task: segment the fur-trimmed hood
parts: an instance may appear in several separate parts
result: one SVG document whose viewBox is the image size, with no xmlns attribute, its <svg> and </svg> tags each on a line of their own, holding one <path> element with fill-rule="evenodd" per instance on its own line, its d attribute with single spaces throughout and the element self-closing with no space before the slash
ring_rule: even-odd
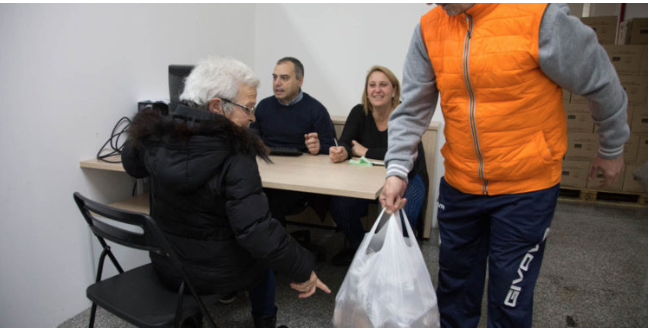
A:
<svg viewBox="0 0 649 329">
<path fill-rule="evenodd" d="M 154 110 L 143 110 L 134 117 L 128 130 L 129 140 L 135 147 L 144 148 L 147 153 L 145 164 L 149 173 L 156 176 L 156 180 L 167 188 L 182 192 L 189 192 L 203 185 L 220 171 L 221 164 L 229 157 L 234 154 L 243 154 L 264 159 L 270 161 L 265 147 L 260 138 L 247 129 L 239 127 L 224 116 L 205 111 L 193 109 L 181 104 L 172 115 L 166 117 Z"/>
</svg>

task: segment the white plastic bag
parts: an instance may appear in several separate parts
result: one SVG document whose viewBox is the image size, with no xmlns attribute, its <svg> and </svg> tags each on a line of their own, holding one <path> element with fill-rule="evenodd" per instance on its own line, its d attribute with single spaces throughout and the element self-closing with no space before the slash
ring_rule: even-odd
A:
<svg viewBox="0 0 649 329">
<path fill-rule="evenodd" d="M 337 295 L 333 321 L 334 327 L 440 327 L 440 321 L 436 295 L 432 282 L 416 239 L 404 214 L 402 220 L 399 213 L 391 215 L 385 224 L 381 224 L 383 216 L 381 212 L 371 231 L 367 233 L 358 249 Z M 407 237 L 402 233 L 402 221 L 407 229 Z"/>
</svg>

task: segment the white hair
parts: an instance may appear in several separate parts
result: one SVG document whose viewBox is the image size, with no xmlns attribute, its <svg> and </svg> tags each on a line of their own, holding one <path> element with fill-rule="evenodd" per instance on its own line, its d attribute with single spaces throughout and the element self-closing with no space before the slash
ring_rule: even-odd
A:
<svg viewBox="0 0 649 329">
<path fill-rule="evenodd" d="M 245 64 L 238 60 L 230 58 L 213 55 L 205 59 L 201 60 L 186 79 L 184 90 L 180 98 L 181 101 L 192 103 L 199 108 L 206 109 L 211 99 L 216 97 L 233 101 L 236 99 L 240 86 L 245 85 L 253 88 L 257 88 L 259 84 L 259 80 L 253 71 Z M 223 107 L 226 114 L 230 114 L 234 107 L 229 103 L 224 103 Z"/>
</svg>

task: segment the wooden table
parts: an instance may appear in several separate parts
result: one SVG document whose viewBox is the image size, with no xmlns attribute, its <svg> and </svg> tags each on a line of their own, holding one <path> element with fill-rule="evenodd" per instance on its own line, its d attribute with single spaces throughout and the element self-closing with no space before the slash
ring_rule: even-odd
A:
<svg viewBox="0 0 649 329">
<path fill-rule="evenodd" d="M 300 156 L 271 156 L 272 164 L 258 159 L 258 165 L 263 187 L 340 196 L 346 196 L 373 200 L 377 198 L 385 180 L 386 168 L 381 166 L 374 166 L 370 167 L 351 165 L 346 162 L 332 163 L 327 155 L 316 155 L 305 154 Z M 141 195 L 112 203 L 112 206 L 133 211 L 148 212 L 149 207 L 147 195 Z M 121 163 L 109 163 L 95 159 L 80 161 L 80 167 L 119 172 L 125 172 Z M 107 159 L 111 161 L 119 161 L 121 156 L 114 156 Z"/>
<path fill-rule="evenodd" d="M 346 196 L 373 200 L 377 198 L 385 180 L 386 168 L 381 166 L 368 167 L 364 166 L 351 165 L 346 162 L 332 163 L 327 155 L 313 155 L 306 154 L 296 157 L 271 156 L 272 164 L 266 163 L 262 160 L 258 160 L 259 169 L 263 187 L 339 196 Z"/>
<path fill-rule="evenodd" d="M 271 156 L 272 163 L 267 163 L 263 160 L 257 159 L 263 187 L 340 196 L 345 196 L 368 199 L 376 199 L 385 180 L 386 168 L 381 166 L 368 167 L 364 166 L 350 165 L 346 162 L 332 163 L 327 155 L 315 155 L 305 154 L 301 156 Z M 121 163 L 109 163 L 95 159 L 80 161 L 81 168 L 88 168 L 121 172 L 125 172 Z M 109 161 L 120 161 L 120 156 L 109 157 Z"/>
<path fill-rule="evenodd" d="M 271 156 L 276 165 L 270 165 L 258 160 L 259 168 L 263 186 L 266 187 L 344 196 L 349 196 L 368 199 L 376 199 L 385 180 L 385 168 L 377 166 L 373 167 L 359 167 L 344 163 L 332 164 L 326 155 L 313 156 L 307 154 L 297 157 L 287 157 Z M 440 122 L 432 122 L 422 137 L 425 152 L 429 178 L 428 205 L 425 216 L 423 238 L 430 238 L 433 208 L 435 204 L 433 191 L 435 183 L 435 159 L 437 152 L 437 134 L 440 127 Z M 94 159 L 79 162 L 81 167 L 112 171 L 124 172 L 121 163 L 108 163 Z M 127 209 L 144 212 L 148 212 L 148 198 L 138 197 L 111 204 Z M 331 116 L 338 136 L 340 136 L 347 116 Z M 120 161 L 120 156 L 113 156 L 108 159 Z"/>
<path fill-rule="evenodd" d="M 109 161 L 117 162 L 119 163 L 111 163 L 94 159 L 80 161 L 80 168 L 87 168 L 103 170 L 122 172 L 126 172 L 121 162 L 121 155 L 116 155 L 105 158 Z"/>
</svg>

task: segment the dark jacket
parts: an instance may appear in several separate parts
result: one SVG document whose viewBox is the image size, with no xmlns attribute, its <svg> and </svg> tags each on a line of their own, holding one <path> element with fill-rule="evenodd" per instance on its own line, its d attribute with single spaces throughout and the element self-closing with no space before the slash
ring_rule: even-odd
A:
<svg viewBox="0 0 649 329">
<path fill-rule="evenodd" d="M 287 275 L 296 282 L 307 281 L 316 264 L 313 256 L 299 245 L 270 214 L 267 199 L 263 191 L 256 160 L 257 156 L 269 161 L 260 139 L 222 116 L 180 105 L 171 117 L 164 117 L 153 111 L 142 111 L 134 117 L 122 155 L 123 166 L 130 175 L 140 178 L 150 176 L 151 186 L 151 213 L 176 249 L 189 275 L 201 292 L 227 292 L 249 288 L 259 279 L 268 266 Z M 161 278 L 175 288 L 179 283 L 178 277 L 164 259 L 151 253 L 152 261 Z"/>
</svg>

